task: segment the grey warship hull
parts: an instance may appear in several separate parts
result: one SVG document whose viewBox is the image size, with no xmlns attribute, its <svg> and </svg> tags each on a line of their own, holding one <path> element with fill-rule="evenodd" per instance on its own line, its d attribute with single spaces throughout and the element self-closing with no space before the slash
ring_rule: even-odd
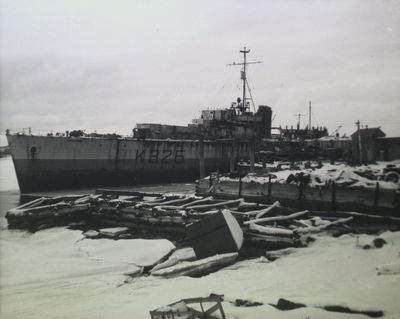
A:
<svg viewBox="0 0 400 319">
<path fill-rule="evenodd" d="M 75 138 L 60 136 L 39 136 L 19 134 L 12 135 L 7 135 L 21 193 L 60 189 L 128 185 L 195 180 L 199 175 L 200 142 L 196 140 L 143 140 L 135 138 L 95 138 L 83 137 Z M 205 173 L 217 170 L 226 172 L 229 168 L 229 160 L 233 151 L 235 158 L 248 158 L 250 147 L 248 142 L 236 142 L 234 150 L 230 141 L 204 141 L 204 153 Z"/>
</svg>

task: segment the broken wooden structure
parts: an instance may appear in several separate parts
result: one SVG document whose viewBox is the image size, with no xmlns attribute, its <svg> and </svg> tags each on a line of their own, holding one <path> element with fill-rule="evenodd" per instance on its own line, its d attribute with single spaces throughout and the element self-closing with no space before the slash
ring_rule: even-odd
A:
<svg viewBox="0 0 400 319">
<path fill-rule="evenodd" d="M 197 222 L 210 220 L 205 227 L 211 229 L 215 228 L 215 219 L 227 212 L 235 217 L 243 232 L 243 244 L 242 251 L 250 247 L 264 250 L 274 250 L 303 245 L 305 236 L 316 232 L 329 231 L 336 234 L 353 232 L 360 233 L 366 232 L 373 233 L 384 229 L 397 230 L 400 226 L 400 217 L 365 214 L 355 212 L 302 210 L 286 207 L 276 201 L 270 204 L 246 201 L 242 198 L 225 200 L 209 196 L 204 197 L 191 195 L 175 194 L 154 194 L 140 193 L 130 194 L 126 192 L 122 196 L 106 192 L 95 194 L 62 196 L 51 198 L 39 198 L 8 211 L 6 217 L 10 228 L 28 229 L 33 231 L 54 226 L 68 226 L 84 230 L 87 237 L 96 238 L 100 236 L 119 238 L 139 237 L 143 234 L 137 231 L 145 230 L 150 236 L 165 236 L 169 234 L 184 241 L 188 238 L 195 238 L 194 233 L 187 229 L 196 229 Z M 230 237 L 231 244 L 222 241 L 221 245 L 236 245 L 239 250 L 241 239 Z M 116 231 L 109 233 L 100 230 L 109 227 L 118 227 Z M 199 246 L 207 240 L 199 240 Z M 206 256 L 200 253 L 201 257 Z M 120 231 L 125 229 L 129 231 Z"/>
<path fill-rule="evenodd" d="M 150 315 L 152 319 L 158 319 L 191 318 L 214 318 L 213 314 L 219 312 L 218 318 L 226 319 L 226 317 L 221 303 L 223 300 L 223 295 L 211 294 L 207 297 L 200 297 L 183 299 L 179 301 L 157 309 L 150 311 Z M 200 309 L 196 309 L 190 304 L 198 304 Z M 208 305 L 208 309 L 204 308 Z M 209 305 L 211 302 L 211 306 Z"/>
<path fill-rule="evenodd" d="M 212 214 L 197 222 L 188 224 L 186 228 L 188 240 L 193 248 L 198 258 L 202 258 L 219 254 L 238 252 L 242 246 L 243 242 L 243 232 L 239 224 L 231 213 L 227 209 Z"/>
</svg>

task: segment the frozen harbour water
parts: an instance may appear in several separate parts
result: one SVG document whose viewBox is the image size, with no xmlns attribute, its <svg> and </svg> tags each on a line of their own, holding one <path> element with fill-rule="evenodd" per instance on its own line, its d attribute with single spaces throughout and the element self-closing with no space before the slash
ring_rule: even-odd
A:
<svg viewBox="0 0 400 319">
<path fill-rule="evenodd" d="M 150 318 L 149 311 L 181 299 L 214 293 L 226 295 L 223 306 L 228 318 L 369 318 L 364 315 L 328 312 L 318 307 L 328 305 L 343 305 L 355 310 L 383 310 L 386 318 L 398 318 L 400 314 L 400 273 L 379 275 L 377 269 L 388 264 L 400 266 L 400 232 L 386 232 L 380 235 L 388 244 L 379 249 L 361 249 L 360 244 L 371 243 L 376 236 L 363 235 L 358 238 L 354 235 L 346 235 L 336 238 L 321 236 L 307 248 L 297 249 L 291 254 L 272 262 L 259 258 L 239 262 L 210 275 L 199 278 L 182 277 L 170 279 L 149 276 L 129 277 L 124 274 L 136 272 L 141 265 L 150 264 L 174 247 L 168 240 L 147 240 L 137 239 L 121 240 L 99 239 L 84 239 L 81 231 L 58 228 L 43 230 L 33 234 L 17 230 L 10 231 L 6 227 L 5 210 L 15 205 L 18 193 L 10 189 L 0 193 L 2 204 L 0 238 L 1 243 L 0 276 L 0 318 Z M 308 305 L 309 307 L 283 312 L 267 304 L 276 304 L 280 297 Z M 232 302 L 237 298 L 261 302 L 263 306 L 251 307 L 236 307 Z"/>
<path fill-rule="evenodd" d="M 149 310 L 165 305 L 180 299 L 217 293 L 225 295 L 224 308 L 229 318 L 327 318 L 367 318 L 360 314 L 353 315 L 328 312 L 314 307 L 329 305 L 340 305 L 359 310 L 383 310 L 388 318 L 398 318 L 400 311 L 399 301 L 400 297 L 400 274 L 378 275 L 377 268 L 390 263 L 399 263 L 400 234 L 387 232 L 381 235 L 389 244 L 379 249 L 366 250 L 357 247 L 357 242 L 370 242 L 374 237 L 365 235 L 358 239 L 354 236 L 345 235 L 338 238 L 320 237 L 308 248 L 298 249 L 292 254 L 272 262 L 257 258 L 240 262 L 217 272 L 201 278 L 182 277 L 171 280 L 150 276 L 131 278 L 124 275 L 138 270 L 137 265 L 150 264 L 170 249 L 173 245 L 167 240 L 97 240 L 83 239 L 81 231 L 55 228 L 31 234 L 20 231 L 1 231 L 2 248 L 1 269 L 1 318 L 149 318 Z M 277 310 L 267 303 L 275 303 L 281 297 L 306 304 L 310 307 L 284 312 Z M 262 302 L 262 306 L 240 309 L 229 302 L 239 298 Z"/>
</svg>

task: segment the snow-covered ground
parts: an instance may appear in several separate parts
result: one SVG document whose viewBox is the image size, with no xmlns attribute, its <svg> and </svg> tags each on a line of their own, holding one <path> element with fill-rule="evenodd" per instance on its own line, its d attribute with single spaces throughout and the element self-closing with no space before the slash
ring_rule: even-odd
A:
<svg viewBox="0 0 400 319">
<path fill-rule="evenodd" d="M 153 263 L 174 247 L 168 240 L 144 240 L 138 239 L 122 240 L 100 239 L 85 239 L 80 231 L 61 228 L 54 228 L 31 234 L 20 231 L 1 230 L 1 279 L 0 318 L 150 318 L 149 311 L 187 297 L 207 296 L 211 293 L 225 294 L 223 306 L 228 318 L 369 318 L 364 315 L 329 312 L 318 308 L 325 305 L 343 305 L 355 310 L 383 310 L 386 318 L 400 318 L 400 273 L 379 275 L 376 268 L 387 265 L 392 270 L 400 269 L 400 232 L 387 232 L 379 235 L 389 243 L 381 248 L 363 249 L 359 247 L 372 242 L 375 237 L 364 235 L 359 237 L 348 235 L 337 238 L 321 236 L 307 248 L 297 249 L 291 254 L 272 262 L 262 258 L 242 261 L 212 274 L 199 278 L 182 277 L 170 279 L 151 276 L 129 277 L 123 274 L 137 272 L 139 267 Z M 283 312 L 267 304 L 277 302 L 280 297 L 309 305 L 308 307 Z M 254 307 L 237 307 L 231 302 L 239 298 L 260 302 L 265 305 Z"/>
<path fill-rule="evenodd" d="M 282 170 L 270 172 L 276 176 L 271 180 L 276 183 L 285 183 L 290 174 L 294 175 L 303 172 L 310 175 L 310 182 L 308 185 L 312 187 L 323 186 L 333 181 L 338 185 L 342 184 L 351 187 L 358 187 L 375 188 L 377 181 L 368 179 L 357 174 L 354 172 L 360 172 L 371 171 L 378 175 L 383 175 L 383 170 L 387 164 L 393 164 L 400 165 L 400 160 L 388 162 L 379 162 L 375 164 L 365 165 L 354 167 L 349 166 L 345 164 L 334 164 L 324 163 L 321 168 L 316 168 L 308 169 L 304 167 L 304 163 L 299 165 L 300 169 L 294 170 L 290 170 L 290 165 L 283 165 Z M 268 177 L 257 174 L 249 174 L 241 180 L 247 182 L 252 181 L 263 184 L 268 183 Z M 381 188 L 390 189 L 394 189 L 398 187 L 396 183 L 379 180 L 379 184 Z M 272 168 L 276 169 L 277 163 L 267 165 L 267 168 Z M 221 180 L 229 178 L 226 177 L 222 177 Z"/>
</svg>

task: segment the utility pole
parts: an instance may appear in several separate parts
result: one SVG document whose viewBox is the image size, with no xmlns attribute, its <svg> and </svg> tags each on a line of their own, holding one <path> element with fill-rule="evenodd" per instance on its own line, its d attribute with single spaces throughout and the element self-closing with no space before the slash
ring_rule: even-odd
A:
<svg viewBox="0 0 400 319">
<path fill-rule="evenodd" d="M 309 126 L 309 131 L 311 134 L 311 101 L 309 101 L 309 123 L 308 128 Z"/>
<path fill-rule="evenodd" d="M 358 119 L 356 123 L 355 123 L 357 126 L 358 140 L 359 156 L 359 163 L 361 164 L 363 159 L 362 156 L 362 142 L 360 128 L 360 122 Z"/>
</svg>

